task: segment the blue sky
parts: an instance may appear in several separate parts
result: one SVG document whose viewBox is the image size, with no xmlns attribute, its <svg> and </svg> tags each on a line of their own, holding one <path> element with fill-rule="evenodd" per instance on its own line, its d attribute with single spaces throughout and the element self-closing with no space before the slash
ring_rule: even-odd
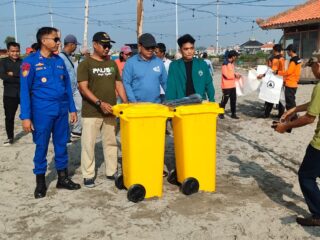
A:
<svg viewBox="0 0 320 240">
<path fill-rule="evenodd" d="M 261 42 L 278 41 L 282 35 L 282 31 L 278 30 L 262 31 L 258 27 L 254 20 L 260 17 L 265 19 L 298 4 L 304 3 L 306 0 L 219 0 L 221 4 L 220 9 L 220 33 L 219 46 L 226 46 L 245 43 L 252 35 Z M 43 26 L 50 26 L 49 2 L 51 2 L 54 26 L 60 29 L 63 35 L 74 34 L 81 43 L 83 41 L 84 9 L 84 0 L 16 0 L 16 5 L 18 40 L 24 49 L 34 42 L 37 29 Z M 92 36 L 96 31 L 106 31 L 116 41 L 115 48 L 117 49 L 125 43 L 131 43 L 136 41 L 136 0 L 90 0 L 88 43 L 91 42 Z M 196 38 L 196 45 L 205 47 L 216 44 L 216 0 L 178 0 L 179 5 L 179 35 L 189 33 Z M 168 48 L 175 48 L 175 0 L 144 0 L 144 32 L 150 32 L 154 34 L 158 42 L 164 42 Z M 13 11 L 12 0 L 0 0 L 0 48 L 6 47 L 3 42 L 8 35 L 14 36 Z"/>
</svg>

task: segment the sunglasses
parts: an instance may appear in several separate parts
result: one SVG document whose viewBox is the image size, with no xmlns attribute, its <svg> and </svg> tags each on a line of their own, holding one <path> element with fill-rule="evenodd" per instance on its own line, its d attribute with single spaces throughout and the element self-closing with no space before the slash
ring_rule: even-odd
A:
<svg viewBox="0 0 320 240">
<path fill-rule="evenodd" d="M 61 42 L 61 39 L 58 37 L 54 37 L 56 38 L 46 38 L 44 39 L 49 39 L 54 41 L 55 43 L 60 42 Z"/>
<path fill-rule="evenodd" d="M 104 48 L 102 49 L 107 49 L 105 48 L 111 49 L 112 47 L 113 46 L 109 43 L 105 43 L 107 44 L 100 43 L 100 45 Z"/>
<path fill-rule="evenodd" d="M 155 47 L 144 47 L 147 51 L 151 51 L 150 50 L 154 51 L 155 49 Z"/>
</svg>

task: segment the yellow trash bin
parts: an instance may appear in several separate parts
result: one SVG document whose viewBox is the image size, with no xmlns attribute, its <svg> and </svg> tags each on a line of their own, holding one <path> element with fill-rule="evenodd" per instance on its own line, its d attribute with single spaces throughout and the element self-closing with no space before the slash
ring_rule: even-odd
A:
<svg viewBox="0 0 320 240">
<path fill-rule="evenodd" d="M 122 163 L 123 175 L 115 181 L 123 181 L 123 185 L 128 191 L 127 195 L 129 200 L 135 202 L 141 201 L 145 198 L 156 197 L 162 197 L 163 174 L 165 145 L 165 136 L 166 122 L 167 118 L 173 116 L 168 107 L 159 104 L 145 103 L 139 103 L 135 104 L 119 104 L 113 107 L 113 113 L 120 118 L 121 139 L 122 153 Z"/>
<path fill-rule="evenodd" d="M 176 183 L 181 184 L 181 191 L 187 195 L 197 192 L 199 190 L 211 192 L 215 191 L 216 163 L 216 132 L 217 118 L 218 114 L 224 113 L 224 109 L 220 108 L 219 104 L 208 102 L 200 104 L 181 106 L 171 109 L 174 112 L 173 123 L 174 143 L 175 147 L 176 169 L 170 172 L 167 180 L 171 183 Z"/>
</svg>

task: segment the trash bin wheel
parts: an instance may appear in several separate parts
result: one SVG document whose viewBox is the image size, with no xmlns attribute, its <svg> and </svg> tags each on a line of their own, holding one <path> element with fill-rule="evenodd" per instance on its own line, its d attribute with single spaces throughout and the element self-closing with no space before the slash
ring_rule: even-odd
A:
<svg viewBox="0 0 320 240">
<path fill-rule="evenodd" d="M 186 195 L 190 195 L 195 193 L 198 192 L 199 188 L 199 184 L 198 180 L 192 177 L 185 179 L 181 185 L 181 189 L 182 193 Z"/>
<path fill-rule="evenodd" d="M 121 174 L 115 178 L 115 185 L 118 189 L 123 190 L 121 189 L 125 189 L 123 177 L 123 175 Z"/>
<path fill-rule="evenodd" d="M 129 187 L 131 188 L 128 189 L 127 196 L 128 200 L 133 202 L 136 203 L 140 201 L 144 200 L 144 199 L 146 192 L 145 188 L 140 184 L 135 184 Z"/>
<path fill-rule="evenodd" d="M 168 174 L 167 181 L 171 184 L 175 185 L 179 185 L 179 183 L 177 179 L 177 174 L 176 169 L 172 169 Z"/>
</svg>

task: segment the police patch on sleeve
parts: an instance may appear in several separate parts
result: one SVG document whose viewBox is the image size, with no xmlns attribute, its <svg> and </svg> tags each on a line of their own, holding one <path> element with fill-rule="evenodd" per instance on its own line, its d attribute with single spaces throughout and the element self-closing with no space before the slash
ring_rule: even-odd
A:
<svg viewBox="0 0 320 240">
<path fill-rule="evenodd" d="M 21 69 L 22 75 L 23 77 L 27 77 L 30 71 L 30 69 L 31 65 L 28 63 L 26 62 L 22 64 Z"/>
</svg>

